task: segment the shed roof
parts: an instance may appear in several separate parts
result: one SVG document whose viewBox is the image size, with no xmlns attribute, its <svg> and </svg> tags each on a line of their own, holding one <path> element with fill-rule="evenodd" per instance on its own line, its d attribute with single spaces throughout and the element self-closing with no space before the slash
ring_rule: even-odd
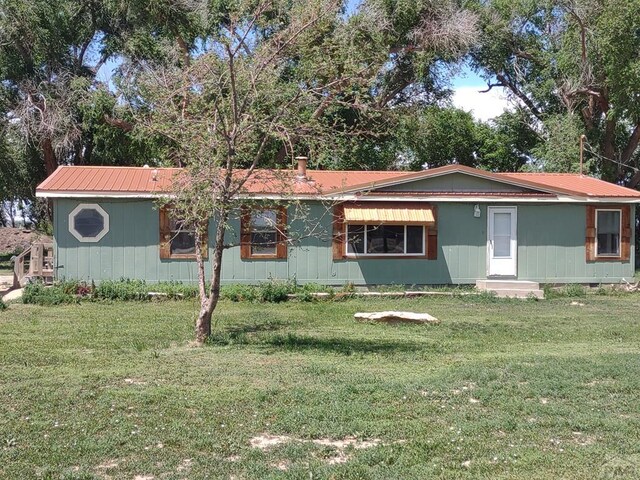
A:
<svg viewBox="0 0 640 480">
<path fill-rule="evenodd" d="M 456 172 L 526 188 L 534 194 L 538 192 L 542 196 L 557 195 L 593 199 L 626 199 L 640 202 L 640 192 L 588 176 L 576 174 L 525 173 L 495 173 L 458 165 L 451 165 L 418 172 L 394 171 L 345 171 L 307 170 L 307 181 L 296 180 L 296 170 L 255 170 L 242 191 L 249 195 L 298 195 L 307 197 L 319 197 L 325 195 L 340 195 L 364 193 L 383 187 L 387 187 L 386 195 L 394 195 L 392 186 L 426 178 L 450 174 Z M 37 195 L 41 197 L 106 196 L 135 197 L 170 194 L 181 168 L 169 168 L 91 166 L 61 166 L 37 187 Z M 455 192 L 447 192 L 446 196 L 469 196 L 469 192 Z M 235 172 L 239 179 L 246 174 L 246 170 L 239 170 Z M 479 195 L 497 196 L 496 192 L 478 192 Z M 398 192 L 398 196 L 406 196 L 407 192 Z M 516 196 L 507 191 L 504 196 Z M 428 192 L 416 192 L 424 195 Z"/>
</svg>

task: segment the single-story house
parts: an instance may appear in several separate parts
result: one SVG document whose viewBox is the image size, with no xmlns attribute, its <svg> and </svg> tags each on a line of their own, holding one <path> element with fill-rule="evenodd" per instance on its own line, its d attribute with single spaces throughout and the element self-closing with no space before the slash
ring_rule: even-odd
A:
<svg viewBox="0 0 640 480">
<path fill-rule="evenodd" d="M 491 278 L 551 283 L 611 283 L 634 277 L 635 204 L 640 202 L 640 192 L 584 175 L 543 173 L 496 173 L 455 165 L 415 172 L 395 171 L 339 171 L 307 170 L 305 160 L 300 160 L 297 170 L 258 172 L 243 194 L 246 204 L 230 222 L 227 241 L 231 246 L 223 256 L 222 278 L 224 283 L 255 283 L 273 278 L 334 285 L 350 282 L 356 285 L 394 284 L 417 285 L 469 284 Z M 158 281 L 196 282 L 193 236 L 167 208 L 160 207 L 157 198 L 171 192 L 172 181 L 179 169 L 157 168 L 61 166 L 37 188 L 37 196 L 50 199 L 53 205 L 55 277 L 91 280 L 130 278 Z M 289 240 L 314 221 L 313 235 L 299 235 L 299 242 Z M 296 206 L 273 206 L 274 200 L 297 200 Z M 305 219 L 292 213 L 302 205 L 307 209 Z M 283 182 L 272 181 L 277 174 L 291 190 L 283 194 Z M 211 221 L 208 238 L 215 238 Z"/>
</svg>

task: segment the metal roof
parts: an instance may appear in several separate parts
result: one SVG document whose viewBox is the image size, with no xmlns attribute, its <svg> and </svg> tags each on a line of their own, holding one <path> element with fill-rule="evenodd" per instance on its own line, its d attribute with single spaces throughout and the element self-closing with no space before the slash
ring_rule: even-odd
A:
<svg viewBox="0 0 640 480">
<path fill-rule="evenodd" d="M 314 197 L 330 195 L 359 194 L 387 186 L 386 195 L 406 196 L 406 192 L 394 192 L 387 188 L 395 185 L 456 172 L 526 188 L 531 191 L 531 195 L 556 195 L 599 199 L 616 198 L 640 201 L 640 192 L 588 176 L 575 174 L 521 173 L 495 173 L 458 165 L 451 165 L 418 172 L 394 171 L 345 171 L 307 170 L 307 180 L 299 181 L 296 170 L 254 170 L 240 192 L 249 195 L 296 195 Z M 149 196 L 171 193 L 181 169 L 175 168 L 89 166 L 61 166 L 37 187 L 37 195 L 42 197 L 59 196 L 120 196 L 124 197 Z M 433 192 L 433 195 L 468 196 L 470 192 Z M 236 170 L 233 178 L 238 181 L 248 174 L 246 170 Z M 491 192 L 477 192 L 478 195 L 494 196 Z M 519 196 L 514 193 L 504 192 L 504 196 Z M 428 192 L 416 192 L 416 195 L 425 196 Z"/>
<path fill-rule="evenodd" d="M 344 220 L 351 223 L 384 223 L 391 224 L 395 223 L 402 224 L 422 224 L 431 225 L 435 224 L 435 220 L 432 208 L 428 206 L 422 206 L 383 208 L 379 207 L 357 206 L 353 207 L 349 206 L 344 208 Z"/>
</svg>

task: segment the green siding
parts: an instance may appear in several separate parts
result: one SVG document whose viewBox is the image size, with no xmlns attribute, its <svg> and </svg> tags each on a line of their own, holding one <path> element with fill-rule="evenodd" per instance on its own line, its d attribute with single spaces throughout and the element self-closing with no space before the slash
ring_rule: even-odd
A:
<svg viewBox="0 0 640 480">
<path fill-rule="evenodd" d="M 451 174 L 442 175 L 404 183 L 378 189 L 380 191 L 396 191 L 408 192 L 412 191 L 443 192 L 535 192 L 535 190 L 528 189 L 509 184 L 481 178 L 466 174 L 460 173 L 449 173 Z"/>
<path fill-rule="evenodd" d="M 300 282 L 315 282 L 327 284 L 431 284 L 474 283 L 476 279 L 486 277 L 487 206 L 483 205 L 481 218 L 473 217 L 473 205 L 465 203 L 438 203 L 438 259 L 434 260 L 392 258 L 333 261 L 331 243 L 331 218 L 318 202 L 310 206 L 309 218 L 318 219 L 321 235 L 303 239 L 299 245 L 290 248 L 287 260 L 241 260 L 239 247 L 232 247 L 224 252 L 222 274 L 224 283 L 254 283 L 272 278 L 295 278 Z M 110 214 L 110 232 L 97 244 L 79 242 L 68 232 L 68 215 L 81 201 L 62 199 L 54 201 L 54 223 L 58 277 L 99 280 L 111 278 L 140 278 L 152 282 L 167 280 L 190 282 L 197 280 L 195 262 L 186 260 L 159 260 L 159 214 L 150 200 L 104 200 L 96 201 Z M 519 204 L 518 209 L 518 279 L 545 282 L 609 282 L 632 277 L 634 273 L 633 262 L 610 262 L 586 263 L 584 242 L 586 216 L 584 204 Z M 237 243 L 239 221 L 232 220 L 226 242 Z M 295 220 L 289 227 L 291 231 L 301 231 L 301 220 Z M 210 239 L 214 228 L 213 222 L 210 226 Z"/>
</svg>

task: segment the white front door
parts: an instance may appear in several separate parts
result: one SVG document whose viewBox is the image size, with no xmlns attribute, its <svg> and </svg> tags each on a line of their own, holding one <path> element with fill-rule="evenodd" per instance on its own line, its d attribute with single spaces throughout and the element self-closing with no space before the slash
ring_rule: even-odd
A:
<svg viewBox="0 0 640 480">
<path fill-rule="evenodd" d="M 488 207 L 488 276 L 510 276 L 515 277 L 517 273 L 517 207 Z"/>
</svg>

